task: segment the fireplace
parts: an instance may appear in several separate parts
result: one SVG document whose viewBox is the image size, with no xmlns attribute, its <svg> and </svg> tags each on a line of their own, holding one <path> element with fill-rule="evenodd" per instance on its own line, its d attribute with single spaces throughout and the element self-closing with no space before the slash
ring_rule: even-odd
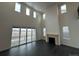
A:
<svg viewBox="0 0 79 59">
<path fill-rule="evenodd" d="M 51 44 L 55 46 L 55 38 L 50 37 L 48 38 L 49 40 L 49 44 Z"/>
<path fill-rule="evenodd" d="M 46 42 L 48 42 L 50 44 L 56 45 L 60 45 L 60 39 L 59 34 L 47 34 Z"/>
</svg>

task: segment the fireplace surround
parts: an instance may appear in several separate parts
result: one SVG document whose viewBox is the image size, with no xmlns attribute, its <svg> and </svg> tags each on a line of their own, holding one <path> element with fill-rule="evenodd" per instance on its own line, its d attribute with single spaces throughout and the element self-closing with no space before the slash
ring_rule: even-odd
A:
<svg viewBox="0 0 79 59">
<path fill-rule="evenodd" d="M 60 39 L 59 34 L 47 34 L 46 41 L 47 42 L 49 43 L 49 38 L 51 38 L 53 40 L 52 38 L 56 38 L 54 39 L 55 41 L 55 45 L 60 45 Z"/>
</svg>

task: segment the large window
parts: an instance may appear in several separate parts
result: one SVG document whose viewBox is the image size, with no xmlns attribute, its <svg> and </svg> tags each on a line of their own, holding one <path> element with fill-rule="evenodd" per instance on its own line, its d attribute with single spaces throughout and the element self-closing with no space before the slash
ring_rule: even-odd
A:
<svg viewBox="0 0 79 59">
<path fill-rule="evenodd" d="M 62 13 L 67 13 L 67 11 L 66 4 L 62 4 L 64 5 L 61 5 L 61 13 L 64 14 Z"/>
<path fill-rule="evenodd" d="M 21 4 L 19 3 L 15 3 L 15 11 L 17 12 L 21 12 Z"/>
<path fill-rule="evenodd" d="M 28 8 L 26 8 L 26 15 L 28 15 L 29 17 L 30 13 L 30 9 Z"/>
<path fill-rule="evenodd" d="M 63 39 L 69 40 L 70 39 L 70 35 L 69 28 L 68 26 L 64 26 L 63 29 Z"/>
<path fill-rule="evenodd" d="M 36 12 L 34 10 L 33 15 L 33 17 L 36 18 Z"/>
</svg>

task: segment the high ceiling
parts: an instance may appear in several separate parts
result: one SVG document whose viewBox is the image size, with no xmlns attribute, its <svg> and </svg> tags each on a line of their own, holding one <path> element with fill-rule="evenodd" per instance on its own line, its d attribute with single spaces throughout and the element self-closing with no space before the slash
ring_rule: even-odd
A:
<svg viewBox="0 0 79 59">
<path fill-rule="evenodd" d="M 39 11 L 44 12 L 46 11 L 46 9 L 54 4 L 53 2 L 26 2 L 26 4 Z"/>
</svg>

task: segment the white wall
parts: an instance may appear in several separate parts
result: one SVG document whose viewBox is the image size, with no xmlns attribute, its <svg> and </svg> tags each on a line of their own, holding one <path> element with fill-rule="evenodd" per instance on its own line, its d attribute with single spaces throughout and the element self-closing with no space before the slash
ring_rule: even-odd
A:
<svg viewBox="0 0 79 59">
<path fill-rule="evenodd" d="M 11 29 L 13 26 L 17 26 L 17 27 L 32 27 L 32 28 L 36 28 L 37 29 L 37 40 L 41 39 L 41 31 L 39 30 L 37 28 L 40 28 L 41 29 L 41 25 L 40 24 L 41 23 L 41 17 L 40 16 L 38 16 L 40 18 L 34 19 L 33 17 L 27 16 L 25 15 L 25 5 L 24 6 L 22 6 L 22 12 L 21 13 L 18 13 L 14 11 L 14 8 L 15 8 L 15 3 L 12 2 L 12 3 L 11 2 L 10 3 L 9 2 L 2 3 L 1 1 L 0 6 L 1 9 L 0 9 L 0 51 L 10 48 L 10 44 L 11 44 L 11 31 L 12 29 Z M 40 19 L 38 20 L 38 19 Z M 40 20 L 40 21 L 39 21 Z"/>
<path fill-rule="evenodd" d="M 47 34 L 56 34 L 60 36 L 59 28 L 59 24 L 58 13 L 58 8 L 57 4 L 54 5 L 49 7 L 46 12 L 46 17 L 45 21 L 46 29 Z"/>
<path fill-rule="evenodd" d="M 67 13 L 65 14 L 61 14 L 60 12 L 59 18 L 60 22 L 60 26 L 61 38 L 61 42 L 62 44 L 74 47 L 79 48 L 79 21 L 77 13 L 77 8 L 79 5 L 79 3 L 67 3 Z M 63 37 L 62 34 L 62 28 L 64 25 L 69 26 L 70 34 L 70 38 L 72 39 L 68 40 L 65 40 L 61 37 Z"/>
<path fill-rule="evenodd" d="M 46 19 L 45 23 L 48 35 L 49 33 L 53 34 L 56 33 L 54 34 L 59 34 L 59 27 L 58 18 L 57 7 L 59 6 L 55 5 L 50 7 L 49 7 L 46 12 L 46 17 L 45 21 Z"/>
</svg>

